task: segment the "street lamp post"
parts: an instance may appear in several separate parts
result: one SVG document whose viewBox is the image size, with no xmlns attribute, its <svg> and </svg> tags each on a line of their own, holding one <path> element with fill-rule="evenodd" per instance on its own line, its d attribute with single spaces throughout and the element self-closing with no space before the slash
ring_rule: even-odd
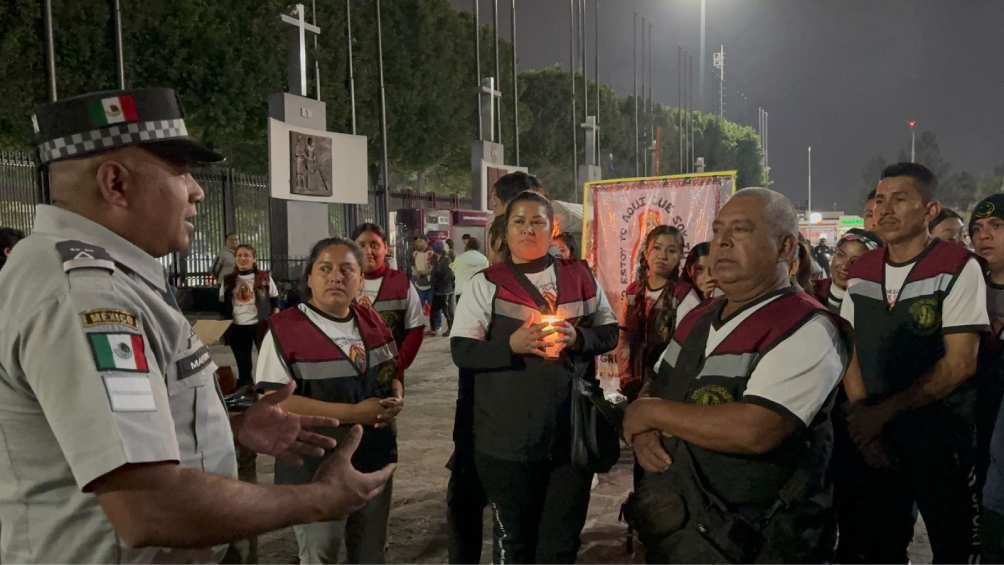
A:
<svg viewBox="0 0 1004 565">
<path fill-rule="evenodd" d="M 806 220 L 811 216 L 812 203 L 812 147 L 808 145 L 808 203 L 807 207 Z"/>
<path fill-rule="evenodd" d="M 912 119 L 908 124 L 911 134 L 911 162 L 916 162 L 915 155 L 915 136 L 917 121 Z"/>
</svg>

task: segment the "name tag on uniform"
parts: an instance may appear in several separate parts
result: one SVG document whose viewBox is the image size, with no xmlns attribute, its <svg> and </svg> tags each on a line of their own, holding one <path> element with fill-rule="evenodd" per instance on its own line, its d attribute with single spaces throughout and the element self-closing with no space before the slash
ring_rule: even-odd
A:
<svg viewBox="0 0 1004 565">
<path fill-rule="evenodd" d="M 146 377 L 113 375 L 103 375 L 103 379 L 113 412 L 147 412 L 156 411 L 156 405 L 150 380 Z"/>
<path fill-rule="evenodd" d="M 203 345 L 191 354 L 177 361 L 177 380 L 181 381 L 199 373 L 212 364 L 210 351 Z"/>
</svg>

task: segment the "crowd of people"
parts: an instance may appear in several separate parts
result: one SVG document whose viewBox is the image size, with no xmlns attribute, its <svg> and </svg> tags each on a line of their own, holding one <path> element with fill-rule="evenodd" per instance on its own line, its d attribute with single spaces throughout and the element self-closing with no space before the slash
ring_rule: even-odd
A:
<svg viewBox="0 0 1004 565">
<path fill-rule="evenodd" d="M 405 377 L 428 332 L 446 329 L 459 378 L 447 499 L 450 563 L 480 562 L 485 506 L 492 512 L 493 562 L 575 562 L 595 474 L 609 468 L 597 437 L 612 432 L 634 451 L 634 481 L 623 512 L 650 562 L 905 562 L 918 515 L 924 518 L 935 562 L 1004 561 L 1004 346 L 1004 193 L 987 197 L 964 218 L 939 204 L 937 178 L 919 163 L 899 163 L 886 168 L 866 204 L 864 228 L 846 231 L 831 249 L 824 240 L 813 248 L 799 232 L 797 212 L 782 194 L 763 188 L 740 189 L 717 211 L 710 242 L 687 242 L 677 226 L 657 225 L 645 235 L 620 319 L 589 265 L 576 257 L 574 237 L 557 231 L 548 191 L 534 175 L 512 172 L 493 186 L 499 206 L 485 242 L 465 236 L 460 254 L 447 242 L 416 237 L 403 271 L 388 266 L 388 236 L 373 222 L 314 244 L 302 273 L 301 302 L 281 310 L 275 280 L 257 265 L 256 250 L 230 234 L 213 270 L 241 385 L 257 398 L 241 415 L 226 413 L 210 355 L 182 313 L 157 257 L 189 247 L 192 216 L 203 195 L 190 166 L 220 157 L 180 130 L 152 141 L 120 134 L 103 145 L 63 152 L 74 135 L 105 132 L 88 109 L 107 92 L 50 103 L 35 114 L 54 205 L 40 205 L 31 235 L 0 229 L 0 314 L 7 323 L 0 341 L 0 556 L 3 562 L 207 561 L 224 559 L 231 541 L 293 525 L 301 563 L 336 563 L 343 545 L 349 562 L 385 562 L 399 416 L 405 408 Z M 137 115 L 184 120 L 175 93 L 167 88 L 120 92 L 133 98 Z M 236 481 L 237 452 L 276 456 L 274 486 Z M 618 346 L 621 402 L 596 393 L 596 357 Z"/>
</svg>

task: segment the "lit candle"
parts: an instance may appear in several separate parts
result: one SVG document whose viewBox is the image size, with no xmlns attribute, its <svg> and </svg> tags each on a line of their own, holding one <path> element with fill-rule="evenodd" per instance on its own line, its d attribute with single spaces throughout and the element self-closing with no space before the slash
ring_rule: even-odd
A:
<svg viewBox="0 0 1004 565">
<path fill-rule="evenodd" d="M 545 340 L 545 353 L 548 358 L 558 358 L 563 347 L 563 344 L 559 342 L 559 333 L 556 324 L 563 321 L 559 316 L 553 315 L 546 315 L 541 317 L 541 322 L 546 324 L 543 329 L 545 333 L 544 342 Z"/>
</svg>

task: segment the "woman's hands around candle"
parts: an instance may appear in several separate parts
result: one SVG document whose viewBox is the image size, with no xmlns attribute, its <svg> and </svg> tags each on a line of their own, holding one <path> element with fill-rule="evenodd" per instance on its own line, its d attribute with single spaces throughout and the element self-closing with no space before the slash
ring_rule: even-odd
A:
<svg viewBox="0 0 1004 565">
<path fill-rule="evenodd" d="M 562 347 L 573 347 L 577 339 L 577 329 L 571 323 L 562 320 L 562 321 L 552 323 L 552 325 L 555 329 L 556 337 L 555 342 L 561 344 Z"/>
<path fill-rule="evenodd" d="M 527 320 L 527 323 L 510 335 L 509 342 L 511 351 L 515 354 L 522 355 L 536 355 L 540 357 L 547 357 L 546 350 L 546 344 L 544 337 L 554 331 L 554 327 L 549 327 L 548 323 L 533 323 Z"/>
</svg>

